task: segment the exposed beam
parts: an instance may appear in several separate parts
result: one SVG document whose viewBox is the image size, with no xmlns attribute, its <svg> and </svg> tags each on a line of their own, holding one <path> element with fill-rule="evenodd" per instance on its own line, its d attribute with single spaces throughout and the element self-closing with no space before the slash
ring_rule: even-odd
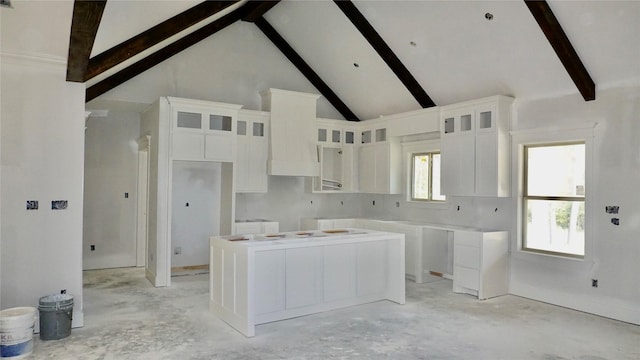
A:
<svg viewBox="0 0 640 360">
<path fill-rule="evenodd" d="M 340 99 L 319 76 L 298 54 L 274 28 L 261 16 L 254 21 L 256 25 L 271 41 L 293 64 L 312 84 L 348 121 L 360 121 L 356 115 Z"/>
<path fill-rule="evenodd" d="M 573 81 L 582 95 L 585 101 L 595 100 L 595 85 L 587 70 L 583 64 L 557 19 L 546 1 L 536 1 L 524 0 L 527 6 L 551 45 Z"/>
<path fill-rule="evenodd" d="M 258 19 L 262 17 L 265 13 L 278 4 L 280 0 L 260 1 L 252 0 L 248 0 L 256 6 L 248 12 L 246 16 L 241 20 L 249 22 L 254 22 Z"/>
<path fill-rule="evenodd" d="M 376 51 L 423 108 L 433 107 L 435 104 L 425 91 L 400 60 L 359 10 L 355 6 L 351 1 L 345 0 L 333 0 L 336 4 L 361 33 L 364 37 Z"/>
<path fill-rule="evenodd" d="M 90 55 L 101 19 L 106 4 L 106 0 L 93 1 L 77 0 L 74 3 L 71 28 L 70 37 L 70 42 L 68 55 L 66 80 L 74 82 L 84 82 L 84 75 L 88 65 Z"/>
<path fill-rule="evenodd" d="M 153 67 L 217 32 L 243 18 L 246 12 L 242 7 L 214 21 L 174 42 L 167 46 L 140 60 L 124 69 L 89 87 L 86 91 L 86 100 L 87 102 L 107 92 L 147 70 Z"/>
<path fill-rule="evenodd" d="M 97 55 L 90 59 L 84 79 L 86 81 L 96 76 L 130 58 L 180 32 L 217 13 L 238 2 L 239 1 L 206 1 L 195 6 L 117 45 Z"/>
</svg>

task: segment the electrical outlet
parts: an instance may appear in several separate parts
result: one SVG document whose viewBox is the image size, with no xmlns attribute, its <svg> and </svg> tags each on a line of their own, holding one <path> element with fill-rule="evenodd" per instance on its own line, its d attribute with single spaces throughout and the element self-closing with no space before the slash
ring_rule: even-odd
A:
<svg viewBox="0 0 640 360">
<path fill-rule="evenodd" d="M 181 247 L 176 247 L 174 250 L 174 254 L 177 255 L 181 255 L 182 251 Z"/>
<path fill-rule="evenodd" d="M 96 249 L 95 250 L 95 245 L 90 245 L 90 251 L 95 251 Z"/>
<path fill-rule="evenodd" d="M 592 286 L 592 287 L 596 287 L 597 289 L 598 285 L 598 281 L 597 279 L 593 279 L 591 280 Z"/>
<path fill-rule="evenodd" d="M 124 198 L 128 198 L 129 197 L 129 193 L 127 192 L 124 193 Z"/>
</svg>

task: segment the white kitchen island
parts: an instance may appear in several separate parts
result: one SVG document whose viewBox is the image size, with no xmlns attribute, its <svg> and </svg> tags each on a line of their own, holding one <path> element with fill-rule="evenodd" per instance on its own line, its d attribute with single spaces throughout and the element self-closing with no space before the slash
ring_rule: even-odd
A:
<svg viewBox="0 0 640 360">
<path fill-rule="evenodd" d="M 337 230 L 290 232 L 264 235 L 220 236 L 210 237 L 210 309 L 220 318 L 246 336 L 255 336 L 255 325 L 350 306 L 382 300 L 389 300 L 401 304 L 405 304 L 405 265 L 404 234 L 350 228 Z"/>
</svg>

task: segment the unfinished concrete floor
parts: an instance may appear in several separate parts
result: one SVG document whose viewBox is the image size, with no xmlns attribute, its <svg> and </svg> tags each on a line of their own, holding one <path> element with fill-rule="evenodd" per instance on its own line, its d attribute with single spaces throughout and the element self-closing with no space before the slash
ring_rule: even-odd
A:
<svg viewBox="0 0 640 360">
<path fill-rule="evenodd" d="M 208 312 L 208 274 L 174 277 L 171 288 L 154 288 L 147 282 L 142 269 L 116 269 L 85 272 L 85 327 L 72 330 L 71 336 L 62 340 L 43 342 L 36 338 L 33 359 L 106 359 L 110 360 L 211 359 L 504 359 L 578 359 L 585 360 L 608 359 L 640 359 L 640 327 L 513 296 L 505 296 L 484 301 L 451 292 L 451 282 L 447 280 L 426 284 L 407 283 L 407 305 L 383 301 L 257 326 L 255 338 L 246 338 Z"/>
</svg>

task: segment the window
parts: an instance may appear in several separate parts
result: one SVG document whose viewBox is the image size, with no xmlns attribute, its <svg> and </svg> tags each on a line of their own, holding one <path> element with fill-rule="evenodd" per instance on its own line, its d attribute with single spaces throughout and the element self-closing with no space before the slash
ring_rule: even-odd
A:
<svg viewBox="0 0 640 360">
<path fill-rule="evenodd" d="M 586 147 L 585 142 L 573 142 L 571 143 L 526 145 L 524 149 L 524 159 L 522 215 L 522 250 L 578 258 L 585 258 L 585 207 Z"/>
<path fill-rule="evenodd" d="M 440 161 L 441 157 L 439 152 L 416 153 L 412 154 L 411 159 L 411 201 L 445 201 L 445 196 L 440 193 Z"/>
</svg>

